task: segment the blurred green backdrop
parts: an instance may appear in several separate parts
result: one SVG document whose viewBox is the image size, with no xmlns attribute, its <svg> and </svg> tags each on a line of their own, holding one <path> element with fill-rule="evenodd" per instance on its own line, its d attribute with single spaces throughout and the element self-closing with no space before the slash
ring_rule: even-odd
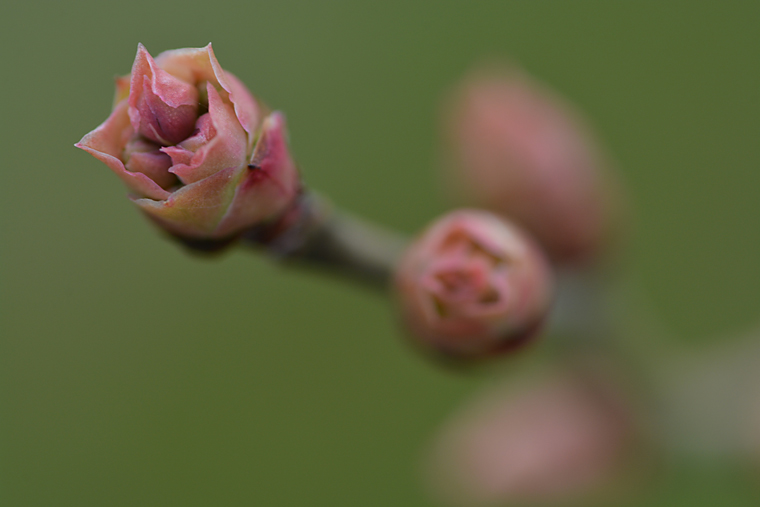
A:
<svg viewBox="0 0 760 507">
<path fill-rule="evenodd" d="M 437 109 L 444 92 L 473 62 L 484 56 L 510 56 L 584 108 L 621 166 L 638 216 L 628 264 L 664 324 L 687 345 L 713 341 L 753 325 L 760 314 L 760 92 L 760 2 L 667 1 L 477 2 L 221 1 L 217 2 L 5 2 L 0 20 L 4 52 L 0 136 L 3 148 L 0 338 L 0 506 L 430 506 L 419 484 L 418 461 L 430 433 L 481 380 L 441 370 L 408 350 L 396 329 L 390 306 L 378 295 L 313 274 L 283 270 L 242 251 L 211 261 L 190 257 L 155 233 L 127 200 L 120 182 L 101 164 L 72 145 L 109 115 L 113 75 L 128 73 L 139 41 L 153 52 L 213 42 L 219 60 L 269 104 L 288 113 L 292 144 L 308 184 L 362 215 L 407 231 L 415 231 L 447 206 L 437 176 Z M 639 505 L 756 505 L 759 492 L 728 463 L 684 463 Z"/>
</svg>

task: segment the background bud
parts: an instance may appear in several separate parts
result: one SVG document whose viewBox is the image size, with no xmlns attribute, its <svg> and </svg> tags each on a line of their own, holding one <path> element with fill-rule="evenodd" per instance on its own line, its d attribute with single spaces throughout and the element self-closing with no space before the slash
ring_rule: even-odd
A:
<svg viewBox="0 0 760 507">
<path fill-rule="evenodd" d="M 545 372 L 541 378 L 491 388 L 477 397 L 449 421 L 434 441 L 428 469 L 432 492 L 447 505 L 482 506 L 564 503 L 590 498 L 615 483 L 626 464 L 634 465 L 633 444 L 639 440 L 638 424 L 629 400 L 611 378 L 572 368 L 561 368 L 555 371 Z"/>
<path fill-rule="evenodd" d="M 604 162 L 596 143 L 576 111 L 559 97 L 522 72 L 513 68 L 475 72 L 463 82 L 450 100 L 445 119 L 447 141 L 453 156 L 450 164 L 457 188 L 469 193 L 473 201 L 514 219 L 534 235 L 554 260 L 567 261 L 583 260 L 598 253 L 607 240 L 614 217 L 614 194 Z"/>
<path fill-rule="evenodd" d="M 549 306 L 551 291 L 551 274 L 542 254 L 516 227 L 490 213 L 471 210 L 459 210 L 440 218 L 409 246 L 398 266 L 396 274 L 396 287 L 405 321 L 414 338 L 424 347 L 457 358 L 482 356 L 513 349 L 523 343 L 535 333 L 543 320 Z"/>
</svg>

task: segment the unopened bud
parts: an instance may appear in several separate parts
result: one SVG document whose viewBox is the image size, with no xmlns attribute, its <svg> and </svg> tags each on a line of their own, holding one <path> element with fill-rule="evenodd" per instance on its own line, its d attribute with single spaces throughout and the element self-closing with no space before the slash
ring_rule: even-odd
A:
<svg viewBox="0 0 760 507">
<path fill-rule="evenodd" d="M 605 164 L 595 141 L 579 115 L 570 105 L 522 72 L 513 70 L 477 73 L 465 80 L 451 102 L 446 120 L 448 141 L 453 151 L 451 167 L 454 172 L 457 189 L 464 189 L 475 203 L 514 219 L 535 236 L 553 259 L 561 261 L 579 261 L 595 256 L 605 246 L 614 217 L 614 194 Z"/>
<path fill-rule="evenodd" d="M 424 348 L 455 358 L 474 358 L 511 350 L 524 343 L 537 332 L 548 310 L 551 297 L 551 273 L 542 253 L 519 229 L 493 214 L 481 211 L 462 210 L 451 213 L 433 223 L 407 250 L 397 268 L 396 284 L 402 312 L 411 335 Z"/>
<path fill-rule="evenodd" d="M 77 145 L 108 165 L 129 188 L 132 200 L 155 222 L 170 233 L 185 240 L 227 240 L 248 229 L 279 216 L 293 203 L 300 186 L 298 173 L 287 147 L 284 116 L 276 112 L 268 115 L 240 81 L 219 66 L 211 46 L 166 51 L 154 59 L 140 44 L 130 77 L 117 79 L 116 99 L 112 113 L 104 123 L 85 136 Z"/>
<path fill-rule="evenodd" d="M 602 492 L 613 493 L 612 485 L 621 486 L 621 472 L 638 461 L 633 456 L 637 433 L 627 399 L 603 378 L 592 379 L 574 372 L 557 372 L 536 382 L 493 389 L 482 395 L 453 417 L 434 442 L 428 470 L 433 494 L 441 498 L 446 505 L 477 506 L 572 503 Z"/>
</svg>

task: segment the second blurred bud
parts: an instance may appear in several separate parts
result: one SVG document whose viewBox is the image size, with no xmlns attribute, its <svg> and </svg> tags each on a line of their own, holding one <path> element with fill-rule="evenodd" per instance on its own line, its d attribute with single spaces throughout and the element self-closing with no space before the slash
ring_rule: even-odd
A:
<svg viewBox="0 0 760 507">
<path fill-rule="evenodd" d="M 502 505 L 595 504 L 610 505 L 634 492 L 635 477 L 643 479 L 638 466 L 648 463 L 645 426 L 631 392 L 614 375 L 597 368 L 600 364 L 584 365 L 557 364 L 534 379 L 488 388 L 452 417 L 433 441 L 426 467 L 432 493 L 446 506 L 481 507 Z"/>
<path fill-rule="evenodd" d="M 615 187 L 596 142 L 577 112 L 567 103 L 523 72 L 513 67 L 491 67 L 471 72 L 446 103 L 444 123 L 452 187 L 466 194 L 474 204 L 487 207 L 515 220 L 533 234 L 556 262 L 582 262 L 596 257 L 607 245 L 620 208 Z"/>
</svg>

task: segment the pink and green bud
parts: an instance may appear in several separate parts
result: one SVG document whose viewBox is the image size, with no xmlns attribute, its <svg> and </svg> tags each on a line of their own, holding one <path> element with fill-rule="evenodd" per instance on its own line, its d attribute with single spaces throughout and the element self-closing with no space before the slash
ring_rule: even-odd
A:
<svg viewBox="0 0 760 507">
<path fill-rule="evenodd" d="M 551 298 L 551 273 L 542 253 L 519 229 L 493 214 L 471 210 L 459 210 L 451 213 L 436 221 L 410 246 L 397 267 L 396 285 L 402 311 L 409 331 L 422 347 L 453 358 L 475 358 L 512 350 L 523 344 L 537 332 L 547 313 Z"/>
<path fill-rule="evenodd" d="M 155 222 L 171 234 L 187 240 L 226 240 L 250 228 L 277 218 L 292 204 L 300 188 L 298 171 L 288 149 L 285 121 L 281 112 L 268 113 L 237 78 L 220 67 L 210 44 L 203 48 L 191 48 L 167 51 L 154 58 L 139 44 L 131 75 L 117 79 L 113 112 L 104 123 L 85 136 L 77 145 L 105 163 L 128 187 L 131 199 Z"/>
<path fill-rule="evenodd" d="M 511 69 L 506 71 L 476 73 L 463 83 L 451 101 L 446 120 L 448 141 L 454 153 L 452 167 L 457 189 L 464 189 L 476 203 L 510 217 L 529 230 L 556 261 L 581 261 L 597 255 L 609 239 L 611 227 L 616 217 L 612 182 L 597 144 L 578 113 L 566 102 L 520 71 Z"/>
</svg>

